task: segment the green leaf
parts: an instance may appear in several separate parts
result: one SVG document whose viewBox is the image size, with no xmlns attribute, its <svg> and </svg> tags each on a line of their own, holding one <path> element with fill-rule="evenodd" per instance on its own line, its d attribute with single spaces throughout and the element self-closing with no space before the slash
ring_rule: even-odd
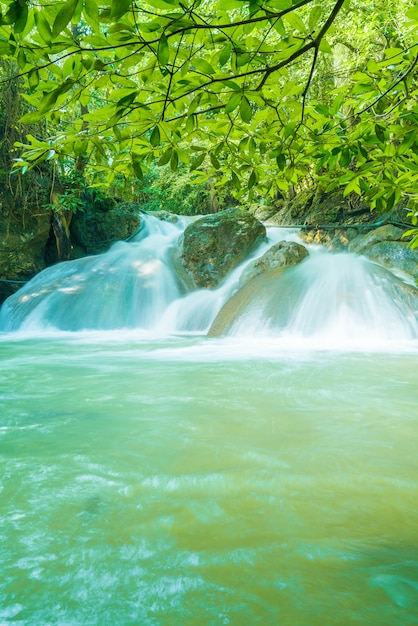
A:
<svg viewBox="0 0 418 626">
<path fill-rule="evenodd" d="M 203 162 L 204 161 L 206 157 L 206 153 L 202 153 L 192 161 L 190 168 L 190 171 L 196 170 Z"/>
<path fill-rule="evenodd" d="M 349 150 L 350 149 L 344 148 L 340 154 L 339 161 L 340 167 L 345 168 L 350 164 L 351 160 L 351 154 Z"/>
<path fill-rule="evenodd" d="M 319 46 L 319 50 L 327 54 L 333 54 L 333 51 L 330 45 L 326 39 L 325 36 L 321 41 Z"/>
<path fill-rule="evenodd" d="M 312 9 L 309 16 L 309 29 L 312 33 L 316 27 L 323 13 L 323 9 L 318 5 L 315 5 Z"/>
<path fill-rule="evenodd" d="M 178 167 L 178 162 L 179 160 L 178 155 L 176 150 L 173 150 L 173 152 L 170 161 L 170 166 L 172 171 L 175 172 L 177 171 Z"/>
<path fill-rule="evenodd" d="M 169 47 L 167 37 L 163 33 L 159 40 L 157 55 L 158 61 L 161 67 L 165 67 L 167 65 L 169 58 Z"/>
<path fill-rule="evenodd" d="M 257 178 L 255 170 L 253 169 L 250 175 L 248 182 L 248 189 L 250 189 L 254 186 L 257 181 Z"/>
<path fill-rule="evenodd" d="M 179 158 L 181 162 L 187 165 L 191 164 L 190 163 L 190 159 L 189 155 L 186 151 L 179 148 L 177 148 L 177 153 Z"/>
<path fill-rule="evenodd" d="M 44 118 L 44 116 L 43 112 L 38 111 L 34 112 L 28 113 L 21 117 L 19 121 L 22 123 L 27 124 L 34 124 L 38 122 L 42 119 Z"/>
<path fill-rule="evenodd" d="M 2 19 L 2 23 L 5 24 L 9 25 L 10 24 L 14 24 L 19 17 L 21 11 L 21 7 L 19 3 L 20 2 L 12 2 L 9 7 L 8 11 Z"/>
<path fill-rule="evenodd" d="M 162 25 L 158 22 L 156 21 L 152 21 L 154 22 L 142 22 L 137 24 L 137 26 L 140 32 L 150 33 L 158 31 L 162 29 Z"/>
<path fill-rule="evenodd" d="M 94 22 L 98 22 L 99 16 L 99 9 L 97 3 L 93 0 L 84 0 L 84 14 Z"/>
<path fill-rule="evenodd" d="M 243 96 L 241 100 L 240 107 L 240 114 L 241 118 L 245 123 L 249 123 L 251 121 L 252 117 L 252 109 L 250 104 L 246 96 Z"/>
<path fill-rule="evenodd" d="M 279 152 L 276 157 L 276 162 L 278 167 L 280 171 L 283 171 L 285 169 L 286 165 L 286 159 L 285 155 L 281 152 Z"/>
<path fill-rule="evenodd" d="M 77 6 L 78 0 L 68 0 L 62 7 L 58 12 L 53 24 L 52 31 L 52 38 L 55 39 L 66 27 L 71 20 L 75 11 Z"/>
<path fill-rule="evenodd" d="M 158 166 L 162 166 L 167 164 L 170 160 L 172 155 L 172 151 L 173 151 L 172 147 L 169 147 L 161 156 L 158 162 Z"/>
<path fill-rule="evenodd" d="M 406 13 L 407 17 L 418 24 L 418 5 L 416 5 L 409 9 Z"/>
<path fill-rule="evenodd" d="M 226 64 L 230 58 L 231 54 L 232 48 L 231 44 L 228 43 L 222 50 L 220 55 L 219 58 L 219 65 L 222 66 Z"/>
<path fill-rule="evenodd" d="M 212 152 L 211 154 L 210 152 L 210 158 L 212 165 L 216 170 L 220 170 L 221 166 L 219 161 Z"/>
<path fill-rule="evenodd" d="M 38 68 L 34 68 L 29 72 L 28 77 L 28 83 L 31 90 L 35 90 L 39 83 L 39 73 L 37 69 Z"/>
<path fill-rule="evenodd" d="M 17 34 L 22 33 L 26 26 L 28 18 L 28 9 L 27 5 L 22 6 L 24 7 L 19 6 L 20 10 L 16 20 L 14 24 L 13 30 L 15 34 Z"/>
<path fill-rule="evenodd" d="M 238 191 L 240 191 L 241 187 L 241 183 L 239 178 L 235 171 L 232 170 L 231 173 L 231 181 L 234 188 Z"/>
<path fill-rule="evenodd" d="M 393 192 L 388 199 L 386 203 L 386 208 L 387 210 L 391 210 L 393 207 L 395 203 L 396 198 L 396 194 L 397 193 Z"/>
<path fill-rule="evenodd" d="M 141 165 L 141 159 L 138 154 L 133 153 L 131 156 L 133 170 L 135 175 L 137 179 L 142 180 L 143 180 L 144 177 Z"/>
<path fill-rule="evenodd" d="M 17 60 L 19 69 L 21 69 L 22 70 L 26 64 L 26 56 L 25 51 L 21 48 L 20 48 L 18 53 Z"/>
<path fill-rule="evenodd" d="M 130 106 L 135 100 L 138 93 L 138 90 L 134 90 L 124 96 L 117 101 L 117 107 L 121 107 L 126 108 Z"/>
<path fill-rule="evenodd" d="M 215 70 L 206 60 L 197 58 L 193 60 L 194 65 L 198 71 L 204 74 L 214 74 Z"/>
<path fill-rule="evenodd" d="M 51 45 L 52 34 L 50 25 L 48 21 L 40 11 L 36 11 L 34 16 L 35 18 L 35 22 L 38 32 L 40 36 L 47 45 Z"/>
<path fill-rule="evenodd" d="M 131 6 L 131 1 L 133 0 L 113 0 L 112 3 L 111 11 L 110 16 L 112 18 L 118 18 L 125 14 L 130 8 Z"/>
<path fill-rule="evenodd" d="M 306 32 L 306 27 L 303 21 L 302 20 L 295 11 L 292 11 L 284 15 L 282 19 L 288 23 L 294 31 L 301 32 Z"/>
<path fill-rule="evenodd" d="M 234 92 L 231 96 L 228 102 L 225 107 L 225 113 L 229 114 L 233 111 L 240 105 L 241 101 L 241 97 L 242 97 L 240 92 Z"/>
<path fill-rule="evenodd" d="M 72 80 L 66 80 L 57 88 L 45 96 L 42 101 L 42 105 L 40 106 L 39 111 L 43 113 L 51 109 L 56 102 L 59 96 L 68 91 L 74 84 Z"/>
<path fill-rule="evenodd" d="M 385 135 L 385 128 L 377 124 L 376 123 L 374 128 L 377 139 L 382 143 L 385 143 L 386 140 Z"/>
<path fill-rule="evenodd" d="M 226 81 L 222 81 L 222 84 L 236 91 L 237 91 L 241 92 L 241 88 L 238 84 L 231 80 L 224 80 Z"/>
<path fill-rule="evenodd" d="M 159 145 L 160 143 L 160 131 L 158 125 L 156 125 L 153 129 L 150 138 L 150 142 L 151 146 L 155 147 Z"/>
</svg>

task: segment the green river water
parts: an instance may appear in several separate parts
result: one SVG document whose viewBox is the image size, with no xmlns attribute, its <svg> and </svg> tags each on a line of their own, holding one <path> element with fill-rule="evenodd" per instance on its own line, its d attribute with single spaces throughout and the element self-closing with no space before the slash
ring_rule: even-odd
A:
<svg viewBox="0 0 418 626">
<path fill-rule="evenodd" d="M 293 626 L 360 625 L 392 626 L 418 624 L 418 398 L 416 381 L 417 349 L 395 353 L 292 350 L 275 345 L 187 336 L 155 341 L 109 333 L 68 333 L 34 338 L 10 334 L 0 334 L 0 624 L 83 626 L 89 625 L 192 626 L 205 625 L 278 625 Z"/>
</svg>

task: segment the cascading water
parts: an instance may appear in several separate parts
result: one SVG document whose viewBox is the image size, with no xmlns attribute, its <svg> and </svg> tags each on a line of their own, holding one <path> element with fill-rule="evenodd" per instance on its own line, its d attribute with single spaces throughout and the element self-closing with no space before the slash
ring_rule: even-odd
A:
<svg viewBox="0 0 418 626">
<path fill-rule="evenodd" d="M 181 284 L 171 266 L 170 253 L 184 226 L 181 222 L 174 224 L 149 216 L 144 220 L 140 232 L 129 242 L 118 242 L 105 254 L 62 263 L 43 271 L 6 302 L 1 313 L 0 324 L 5 330 L 53 328 L 72 331 L 90 329 L 109 330 L 117 328 L 139 328 L 148 329 L 154 327 L 169 304 L 181 295 Z"/>
<path fill-rule="evenodd" d="M 157 336 L 189 332 L 215 335 L 272 337 L 313 343 L 318 347 L 355 346 L 362 348 L 365 344 L 414 340 L 418 337 L 417 296 L 413 287 L 408 287 L 388 271 L 367 260 L 352 254 L 330 254 L 323 250 L 312 249 L 310 257 L 296 267 L 261 275 L 238 291 L 239 279 L 250 259 L 240 265 L 218 289 L 188 291 L 173 262 L 177 244 L 187 220 L 173 224 L 148 216 L 143 218 L 143 227 L 130 243 L 118 242 L 107 253 L 57 265 L 42 272 L 4 304 L 0 314 L 0 328 L 6 331 L 54 329 L 70 331 L 85 330 L 110 330 L 127 328 L 149 331 Z M 277 228 L 269 228 L 269 244 L 263 244 L 254 255 L 259 257 L 272 244 L 282 239 L 297 239 L 296 233 Z"/>
<path fill-rule="evenodd" d="M 308 342 L 315 347 L 362 347 L 386 343 L 412 340 L 418 337 L 417 306 L 417 295 L 413 287 L 409 287 L 385 269 L 355 255 L 343 253 L 331 254 L 324 251 L 313 251 L 309 259 L 280 273 L 272 272 L 255 278 L 228 302 L 215 320 L 210 335 L 224 334 L 240 337 L 250 336 L 288 339 L 295 345 Z"/>
<path fill-rule="evenodd" d="M 353 626 L 408 626 L 417 623 L 418 589 L 418 554 L 416 546 L 418 482 L 417 339 L 416 292 L 383 268 L 351 254 L 332 254 L 316 249 L 298 266 L 261 274 L 245 283 L 254 266 L 247 267 L 273 243 L 297 234 L 269 228 L 269 239 L 217 289 L 188 291 L 177 268 L 177 247 L 184 223 L 172 225 L 149 218 L 134 241 L 118 243 L 103 255 L 60 264 L 44 271 L 8 300 L 1 309 L 0 358 L 0 621 L 1 625 L 136 626 L 254 625 Z"/>
</svg>

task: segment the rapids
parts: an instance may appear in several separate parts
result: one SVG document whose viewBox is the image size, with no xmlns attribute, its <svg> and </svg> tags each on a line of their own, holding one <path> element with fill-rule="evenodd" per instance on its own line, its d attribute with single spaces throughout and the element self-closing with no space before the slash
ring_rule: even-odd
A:
<svg viewBox="0 0 418 626">
<path fill-rule="evenodd" d="M 417 313 L 397 278 L 363 258 L 314 250 L 302 264 L 237 291 L 245 262 L 218 289 L 189 292 L 175 268 L 176 243 L 185 224 L 167 224 L 149 219 L 135 241 L 118 243 L 106 254 L 50 267 L 4 303 L 0 315 L 0 623 L 27 626 L 54 624 L 69 626 L 102 625 L 178 626 L 259 624 L 292 626 L 417 624 L 418 618 L 418 481 Z M 254 254 L 259 256 L 275 241 L 298 234 L 271 229 L 268 243 Z M 216 321 L 222 337 L 205 336 Z"/>
</svg>

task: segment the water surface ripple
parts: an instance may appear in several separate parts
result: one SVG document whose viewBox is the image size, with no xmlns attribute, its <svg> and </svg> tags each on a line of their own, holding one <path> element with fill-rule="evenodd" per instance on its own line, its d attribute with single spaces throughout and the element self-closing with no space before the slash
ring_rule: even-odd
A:
<svg viewBox="0 0 418 626">
<path fill-rule="evenodd" d="M 418 419 L 416 383 L 417 350 L 400 353 L 344 352 L 265 347 L 264 352 L 254 344 L 189 336 L 160 340 L 77 334 L 34 338 L 4 334 L 0 340 L 0 624 L 184 626 L 202 624 L 321 626 L 325 624 L 393 626 L 418 623 L 418 550 L 417 537 Z"/>
</svg>

